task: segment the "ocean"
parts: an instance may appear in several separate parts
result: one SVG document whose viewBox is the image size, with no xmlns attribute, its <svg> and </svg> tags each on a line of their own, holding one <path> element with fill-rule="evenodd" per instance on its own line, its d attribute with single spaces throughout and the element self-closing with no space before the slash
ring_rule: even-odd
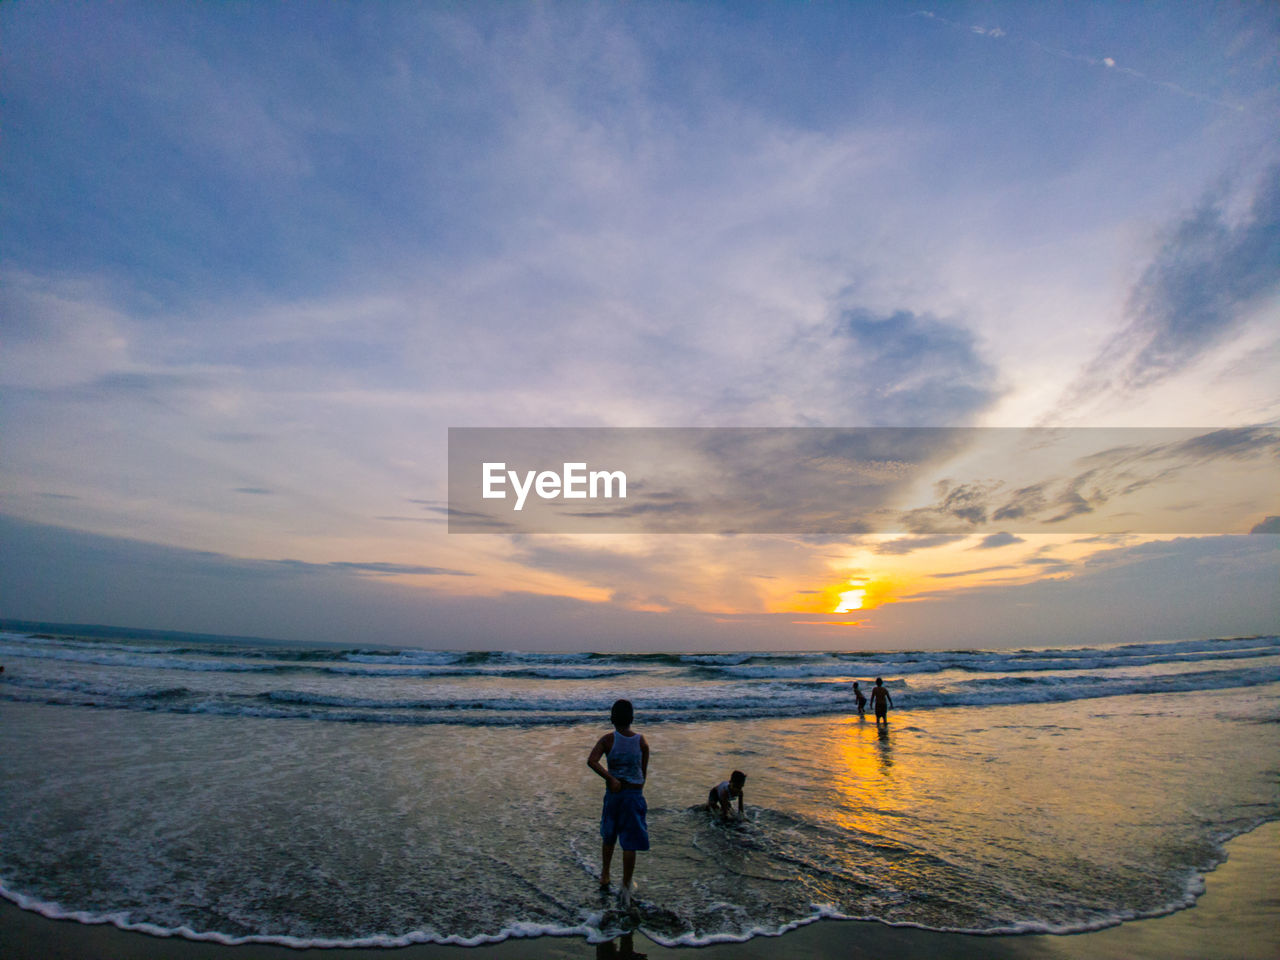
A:
<svg viewBox="0 0 1280 960">
<path fill-rule="evenodd" d="M 0 893 L 22 906 L 52 916 L 220 941 L 321 945 L 479 944 L 516 936 L 567 935 L 598 943 L 636 928 L 659 944 L 690 945 L 776 934 L 823 917 L 856 918 L 949 931 L 1000 933 L 1085 931 L 1190 906 L 1229 838 L 1280 817 L 1280 637 L 1225 638 L 1054 649 L 866 652 L 675 654 L 446 652 L 363 645 L 344 648 L 119 634 L 105 637 L 36 635 L 0 632 Z M 632 909 L 597 889 L 601 782 L 584 763 L 618 696 L 631 699 L 652 753 L 646 794 L 652 850 L 640 855 Z M 709 789 L 736 768 L 747 772 L 745 820 L 724 825 L 699 808 Z M 895 703 L 885 728 L 853 710 L 852 680 L 866 688 L 882 675 Z"/>
</svg>

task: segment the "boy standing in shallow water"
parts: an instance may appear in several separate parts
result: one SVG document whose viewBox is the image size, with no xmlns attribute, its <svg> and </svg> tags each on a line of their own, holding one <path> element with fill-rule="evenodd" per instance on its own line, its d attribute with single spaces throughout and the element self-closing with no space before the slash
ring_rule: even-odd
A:
<svg viewBox="0 0 1280 960">
<path fill-rule="evenodd" d="M 615 844 L 620 842 L 623 852 L 623 877 L 621 894 L 625 903 L 630 900 L 636 852 L 649 850 L 646 816 L 647 808 L 642 791 L 647 775 L 649 747 L 644 737 L 632 731 L 633 707 L 629 700 L 619 699 L 613 705 L 610 718 L 616 730 L 601 737 L 589 755 L 587 765 L 607 782 L 607 789 L 603 803 L 601 819 L 602 854 L 601 887 L 607 890 L 610 880 L 610 870 Z M 602 757 L 607 758 L 608 770 L 599 763 Z"/>
<path fill-rule="evenodd" d="M 871 695 L 877 725 L 883 721 L 887 724 L 887 708 L 893 706 L 892 700 L 883 684 L 883 679 L 877 676 Z"/>
</svg>

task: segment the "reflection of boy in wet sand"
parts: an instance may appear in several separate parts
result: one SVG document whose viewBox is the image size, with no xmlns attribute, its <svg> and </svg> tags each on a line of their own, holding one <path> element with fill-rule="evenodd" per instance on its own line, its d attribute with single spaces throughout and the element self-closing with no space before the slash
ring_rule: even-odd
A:
<svg viewBox="0 0 1280 960">
<path fill-rule="evenodd" d="M 728 781 L 724 781 L 710 790 L 706 809 L 713 812 L 719 809 L 722 819 L 728 820 L 732 813 L 732 799 L 736 797 L 738 805 L 738 818 L 743 819 L 743 792 L 746 776 L 742 771 L 735 770 Z"/>
<path fill-rule="evenodd" d="M 618 941 L 609 941 L 596 945 L 596 960 L 646 960 L 647 955 L 634 950 L 633 933 L 627 933 L 622 935 Z"/>
<path fill-rule="evenodd" d="M 610 870 L 615 844 L 620 843 L 623 850 L 623 872 L 622 895 L 625 901 L 630 899 L 636 852 L 650 849 L 646 820 L 647 807 L 642 791 L 646 779 L 650 748 L 642 735 L 632 732 L 633 708 L 629 700 L 619 699 L 612 706 L 611 719 L 616 731 L 602 736 L 589 755 L 588 765 L 608 783 L 601 814 L 602 862 L 600 886 L 607 889 L 610 881 Z M 607 758 L 608 771 L 600 764 L 602 756 Z"/>
<path fill-rule="evenodd" d="M 887 724 L 887 708 L 893 706 L 892 699 L 883 685 L 883 679 L 878 676 L 871 692 L 871 697 L 877 724 L 882 721 Z"/>
</svg>

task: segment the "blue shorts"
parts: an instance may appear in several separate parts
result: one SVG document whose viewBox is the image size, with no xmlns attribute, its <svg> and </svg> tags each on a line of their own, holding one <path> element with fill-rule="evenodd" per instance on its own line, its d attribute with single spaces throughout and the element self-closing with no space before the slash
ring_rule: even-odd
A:
<svg viewBox="0 0 1280 960">
<path fill-rule="evenodd" d="M 647 851 L 650 847 L 646 819 L 647 805 L 641 790 L 625 789 L 618 792 L 606 792 L 603 802 L 600 831 L 604 843 L 619 843 L 624 851 Z"/>
</svg>

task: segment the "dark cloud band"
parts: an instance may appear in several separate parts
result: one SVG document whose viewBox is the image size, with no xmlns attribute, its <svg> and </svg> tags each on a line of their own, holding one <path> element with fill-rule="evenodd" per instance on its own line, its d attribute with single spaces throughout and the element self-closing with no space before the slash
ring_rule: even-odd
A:
<svg viewBox="0 0 1280 960">
<path fill-rule="evenodd" d="M 910 533 L 926 536 L 984 534 L 987 548 L 1016 542 L 1015 533 L 1242 533 L 1278 510 L 1280 428 L 1261 426 L 1234 429 L 980 428 L 450 429 L 448 529 L 452 533 L 610 533 L 821 534 Z M 597 490 L 593 478 L 608 474 L 614 482 Z"/>
</svg>

